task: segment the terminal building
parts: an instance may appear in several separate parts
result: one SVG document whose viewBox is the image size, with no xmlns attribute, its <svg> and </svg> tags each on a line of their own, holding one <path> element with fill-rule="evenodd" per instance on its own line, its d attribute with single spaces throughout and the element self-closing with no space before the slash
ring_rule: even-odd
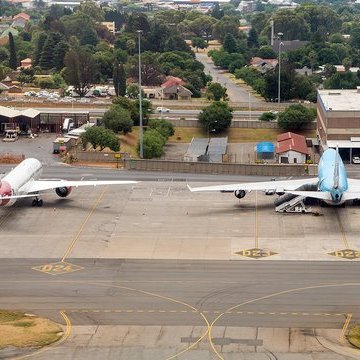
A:
<svg viewBox="0 0 360 360">
<path fill-rule="evenodd" d="M 333 148 L 339 147 L 339 152 L 344 162 L 349 162 L 355 156 L 360 156 L 360 86 L 356 89 L 337 90 L 318 90 L 317 103 L 317 137 L 319 141 L 320 148 L 322 151 L 328 147 Z"/>
</svg>

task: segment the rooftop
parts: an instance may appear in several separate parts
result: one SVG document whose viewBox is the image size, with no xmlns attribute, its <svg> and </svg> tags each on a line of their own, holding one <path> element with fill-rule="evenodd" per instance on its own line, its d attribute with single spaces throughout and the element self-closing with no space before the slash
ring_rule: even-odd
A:
<svg viewBox="0 0 360 360">
<path fill-rule="evenodd" d="M 325 111 L 360 111 L 360 90 L 356 89 L 329 89 L 327 90 L 318 90 L 319 99 Z"/>
</svg>

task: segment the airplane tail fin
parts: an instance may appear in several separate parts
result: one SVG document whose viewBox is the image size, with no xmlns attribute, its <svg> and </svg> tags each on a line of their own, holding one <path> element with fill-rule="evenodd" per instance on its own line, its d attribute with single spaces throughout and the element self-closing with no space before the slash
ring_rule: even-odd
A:
<svg viewBox="0 0 360 360">
<path fill-rule="evenodd" d="M 337 144 L 336 149 L 335 163 L 334 168 L 334 187 L 336 190 L 339 186 L 339 152 L 338 146 Z"/>
</svg>

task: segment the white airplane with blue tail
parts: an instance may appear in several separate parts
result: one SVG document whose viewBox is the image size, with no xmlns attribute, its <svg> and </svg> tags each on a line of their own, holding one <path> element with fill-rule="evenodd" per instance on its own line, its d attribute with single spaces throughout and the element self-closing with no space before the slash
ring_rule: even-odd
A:
<svg viewBox="0 0 360 360">
<path fill-rule="evenodd" d="M 355 200 L 360 199 L 360 180 L 347 178 L 346 170 L 342 160 L 337 149 L 328 148 L 322 155 L 318 166 L 318 178 L 307 178 L 295 180 L 286 180 L 246 183 L 219 185 L 193 188 L 188 185 L 189 190 L 193 192 L 218 191 L 228 193 L 233 193 L 239 199 L 243 198 L 247 192 L 260 190 L 261 191 L 274 190 L 278 194 L 288 193 L 297 196 L 301 196 L 318 199 L 330 205 L 340 205 L 349 200 Z"/>
</svg>

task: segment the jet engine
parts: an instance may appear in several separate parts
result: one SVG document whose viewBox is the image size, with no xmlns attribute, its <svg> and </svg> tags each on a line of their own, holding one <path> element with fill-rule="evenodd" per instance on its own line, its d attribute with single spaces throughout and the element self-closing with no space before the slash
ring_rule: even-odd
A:
<svg viewBox="0 0 360 360">
<path fill-rule="evenodd" d="M 72 189 L 71 187 L 59 187 L 55 189 L 56 194 L 60 197 L 64 198 L 68 196 L 71 193 Z"/>
<path fill-rule="evenodd" d="M 235 190 L 234 192 L 235 198 L 236 196 L 239 200 L 240 199 L 244 197 L 245 197 L 246 193 L 246 191 L 244 190 Z"/>
</svg>

